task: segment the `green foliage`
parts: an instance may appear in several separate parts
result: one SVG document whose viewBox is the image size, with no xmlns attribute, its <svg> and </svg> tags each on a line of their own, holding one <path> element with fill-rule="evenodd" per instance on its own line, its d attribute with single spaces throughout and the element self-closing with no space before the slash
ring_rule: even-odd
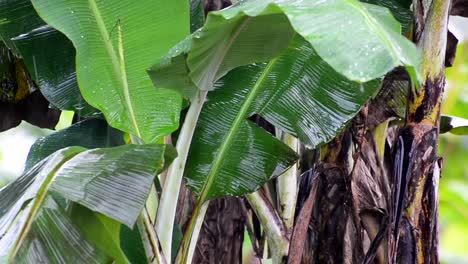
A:
<svg viewBox="0 0 468 264">
<path fill-rule="evenodd" d="M 465 242 L 468 235 L 468 214 L 468 198 L 466 194 L 468 193 L 468 155 L 466 155 L 468 148 L 467 136 L 454 135 L 450 132 L 441 136 L 439 147 L 439 154 L 444 160 L 442 170 L 442 179 L 440 182 L 440 207 L 441 239 L 441 251 L 443 258 L 443 263 L 462 263 L 468 259 Z M 468 104 L 466 99 L 468 94 L 468 76 L 465 71 L 468 66 L 468 42 L 458 44 L 457 55 L 453 67 L 446 70 L 448 84 L 442 110 L 443 114 L 452 116 L 456 116 L 464 120 L 468 119 Z"/>
<path fill-rule="evenodd" d="M 40 161 L 56 151 L 66 147 L 75 146 L 79 146 L 91 149 L 92 148 L 100 148 L 116 146 L 124 144 L 123 137 L 123 133 L 108 126 L 107 122 L 105 120 L 97 119 L 89 119 L 77 123 L 67 128 L 37 140 L 31 147 L 26 163 L 25 171 L 32 167 Z"/>
<path fill-rule="evenodd" d="M 373 81 L 364 85 L 348 80 L 337 73 L 319 57 L 301 37 L 297 37 L 284 54 L 266 64 L 257 64 L 235 69 L 215 85 L 215 91 L 210 93 L 201 114 L 195 133 L 187 166 L 186 176 L 188 185 L 199 195 L 204 187 L 208 198 L 230 195 L 241 195 L 259 188 L 271 177 L 283 172 L 294 160 L 294 154 L 288 152 L 285 145 L 246 119 L 254 114 L 260 114 L 277 127 L 298 136 L 305 143 L 315 146 L 325 143 L 332 139 L 356 113 L 372 94 L 379 90 L 379 81 Z M 287 159 L 280 160 L 274 157 L 290 157 Z"/>
<path fill-rule="evenodd" d="M 192 100 L 196 89 L 211 90 L 215 82 L 233 68 L 250 63 L 266 61 L 273 58 L 287 47 L 295 32 L 309 42 L 320 57 L 336 71 L 349 79 L 364 82 L 380 77 L 397 66 L 405 65 L 413 75 L 419 63 L 415 46 L 400 34 L 400 26 L 387 9 L 354 1 L 335 0 L 331 1 L 288 1 L 272 0 L 266 1 L 255 0 L 243 2 L 229 9 L 210 13 L 204 26 L 175 47 L 151 69 L 150 73 L 155 84 L 177 90 Z"/>
<path fill-rule="evenodd" d="M 150 258 L 171 260 L 181 243 L 182 260 L 191 261 L 188 251 L 197 240 L 196 226 L 203 203 L 210 199 L 228 196 L 241 196 L 255 191 L 296 162 L 299 156 L 278 138 L 249 120 L 254 114 L 263 117 L 276 128 L 292 135 L 311 148 L 317 148 L 335 138 L 368 100 L 378 92 L 384 75 L 399 65 L 406 67 L 414 81 L 419 61 L 415 46 L 401 34 L 401 26 L 385 6 L 389 7 L 408 32 L 412 16 L 408 8 L 399 1 L 315 0 L 259 0 L 241 1 L 231 8 L 210 13 L 204 26 L 203 1 L 169 0 L 75 0 L 31 0 L 40 18 L 27 0 L 0 1 L 0 19 L 0 33 L 8 45 L 21 54 L 34 79 L 53 106 L 76 111 L 79 115 L 92 115 L 101 111 L 106 119 L 87 119 L 38 140 L 30 149 L 24 175 L 0 191 L 0 261 L 32 262 L 35 255 L 42 262 L 97 263 L 146 263 Z M 185 236 L 173 223 L 182 174 L 199 199 Z M 192 103 L 176 141 L 179 158 L 170 146 L 152 144 L 169 138 L 179 125 L 183 96 Z M 146 202 L 156 175 L 166 169 L 175 158 L 162 191 L 169 199 L 158 201 L 160 195 L 154 190 L 150 201 Z M 159 206 L 156 233 L 150 221 Z M 19 4 L 17 14 L 10 6 Z M 83 103 L 81 93 L 88 104 Z"/>
<path fill-rule="evenodd" d="M 36 217 L 41 217 L 43 207 L 47 208 L 49 193 L 55 193 L 68 200 L 76 202 L 92 210 L 103 214 L 129 226 L 133 226 L 146 201 L 154 176 L 164 168 L 164 162 L 170 163 L 174 156 L 165 145 L 127 145 L 119 147 L 102 149 L 86 150 L 80 147 L 72 147 L 59 150 L 33 167 L 15 181 L 3 188 L 0 194 L 1 203 L 0 208 L 0 258 L 1 262 L 13 259 L 24 242 L 29 243 L 28 249 L 33 255 L 37 248 L 28 241 L 28 233 L 31 229 L 34 233 Z M 56 252 L 63 244 L 51 237 L 52 243 L 40 244 L 47 249 Z M 66 237 L 67 230 L 65 225 L 58 225 L 59 238 Z M 54 212 L 54 217 L 59 217 L 59 212 Z M 75 250 L 81 250 L 78 246 Z"/>
<path fill-rule="evenodd" d="M 402 29 L 402 33 L 407 34 L 411 32 L 410 30 L 412 26 L 414 20 L 412 11 L 410 8 L 411 1 L 405 0 L 359 0 L 362 2 L 373 4 L 388 8 L 392 13 L 396 20 L 401 23 Z"/>
<path fill-rule="evenodd" d="M 83 150 L 83 148 L 74 147 L 62 150 L 52 155 L 47 159 L 38 164 L 20 177 L 15 181 L 4 187 L 0 193 L 0 198 L 1 202 L 0 207 L 0 262 L 5 263 L 9 262 L 13 259 L 22 243 L 25 239 L 25 235 L 31 227 L 32 222 L 36 217 L 42 204 L 46 201 L 46 197 L 45 193 L 53 178 L 55 172 L 64 162 Z M 63 229 L 61 233 L 66 233 Z"/>
<path fill-rule="evenodd" d="M 51 186 L 51 191 L 58 192 L 65 198 L 78 203 L 92 210 L 97 211 L 131 227 L 135 222 L 145 203 L 154 177 L 164 166 L 165 162 L 170 163 L 175 156 L 173 152 L 164 145 L 126 145 L 120 147 L 90 150 L 79 154 L 61 166 L 57 173 Z"/>
<path fill-rule="evenodd" d="M 173 45 L 185 37 L 189 32 L 189 24 L 188 3 L 183 0 L 176 0 L 106 1 L 70 1 L 55 0 L 49 1 L 33 0 L 34 7 L 47 23 L 62 32 L 71 40 L 77 51 L 76 70 L 81 91 L 87 102 L 102 111 L 110 125 L 141 138 L 147 143 L 153 143 L 178 128 L 181 98 L 173 92 L 163 89 L 154 89 L 146 75 L 145 70 L 155 58 L 161 56 Z"/>
<path fill-rule="evenodd" d="M 120 230 L 122 225 L 117 221 L 105 216 L 101 214 L 95 213 L 85 207 L 75 204 L 74 204 L 71 211 L 71 218 L 74 224 L 80 229 L 83 234 L 89 241 L 93 241 L 95 246 L 108 255 L 113 257 L 117 263 L 130 263 L 121 247 L 121 242 Z M 144 257 L 144 250 L 143 255 Z"/>
</svg>

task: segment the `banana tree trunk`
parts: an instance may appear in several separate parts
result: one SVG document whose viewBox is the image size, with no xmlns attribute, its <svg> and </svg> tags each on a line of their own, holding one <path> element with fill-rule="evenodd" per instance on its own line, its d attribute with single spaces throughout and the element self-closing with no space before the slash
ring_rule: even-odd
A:
<svg viewBox="0 0 468 264">
<path fill-rule="evenodd" d="M 401 220 L 399 234 L 396 238 L 398 256 L 413 263 L 438 263 L 438 189 L 441 167 L 437 156 L 438 126 L 441 104 L 445 83 L 445 53 L 447 42 L 447 34 L 448 16 L 451 5 L 451 0 L 445 1 L 432 1 L 431 5 L 425 5 L 419 1 L 414 2 L 417 25 L 415 35 L 417 43 L 422 55 L 422 64 L 421 71 L 424 85 L 419 89 L 415 88 L 410 90 L 408 105 L 408 109 L 405 128 L 401 131 L 400 138 L 402 139 L 401 150 L 403 154 L 402 187 L 402 192 L 407 194 L 400 199 Z"/>
<path fill-rule="evenodd" d="M 393 114 L 382 106 L 393 82 L 402 77 L 398 70 L 385 80 L 384 87 L 380 94 L 362 110 L 348 130 L 327 146 L 322 157 L 322 163 L 316 170 L 318 184 L 316 198 L 309 225 L 307 243 L 303 242 L 302 259 L 300 263 L 439 263 L 438 250 L 438 189 L 441 166 L 437 156 L 438 126 L 440 108 L 445 82 L 445 59 L 448 17 L 451 1 L 414 1 L 416 22 L 414 39 L 423 55 L 421 72 L 423 80 L 423 86 L 410 88 L 408 99 L 405 125 L 387 128 L 388 122 L 382 122 Z M 288 263 L 299 263 L 298 259 L 290 258 Z M 294 236 L 291 245 L 295 245 Z"/>
<path fill-rule="evenodd" d="M 242 246 L 244 239 L 244 229 L 245 221 L 241 206 L 242 200 L 238 198 L 226 198 L 210 202 L 199 238 L 195 254 L 193 259 L 193 263 L 213 264 L 217 263 L 238 264 L 242 264 Z"/>
</svg>

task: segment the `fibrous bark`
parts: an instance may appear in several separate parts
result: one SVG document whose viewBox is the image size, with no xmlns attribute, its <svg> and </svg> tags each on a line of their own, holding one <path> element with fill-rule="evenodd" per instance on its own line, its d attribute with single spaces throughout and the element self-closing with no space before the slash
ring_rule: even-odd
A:
<svg viewBox="0 0 468 264">
<path fill-rule="evenodd" d="M 242 246 L 244 239 L 244 228 L 245 222 L 241 204 L 243 201 L 239 198 L 225 198 L 211 201 L 207 211 L 193 260 L 193 263 L 215 264 L 220 263 L 233 264 L 242 263 Z"/>
</svg>

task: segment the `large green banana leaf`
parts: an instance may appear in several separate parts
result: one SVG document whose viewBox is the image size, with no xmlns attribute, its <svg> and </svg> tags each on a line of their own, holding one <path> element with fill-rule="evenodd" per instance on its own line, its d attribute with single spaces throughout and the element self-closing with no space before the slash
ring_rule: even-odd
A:
<svg viewBox="0 0 468 264">
<path fill-rule="evenodd" d="M 60 167 L 57 171 L 49 190 L 60 193 L 65 198 L 78 203 L 92 210 L 99 212 L 128 226 L 132 227 L 144 206 L 155 175 L 163 169 L 165 164 L 169 164 L 175 156 L 175 151 L 165 145 L 126 145 L 118 147 L 89 150 L 77 155 Z"/>
<path fill-rule="evenodd" d="M 150 73 L 154 83 L 177 90 L 192 99 L 197 89 L 210 90 L 215 82 L 233 68 L 255 62 L 267 61 L 277 55 L 287 47 L 295 32 L 308 41 L 320 57 L 336 71 L 349 79 L 364 82 L 380 77 L 397 66 L 405 65 L 412 74 L 416 74 L 415 68 L 419 65 L 418 55 L 414 44 L 402 36 L 400 25 L 393 17 L 388 9 L 354 0 L 311 0 L 307 1 L 297 0 L 253 0 L 249 1 L 241 1 L 235 6 L 219 11 L 209 13 L 205 26 L 177 45 L 151 68 Z"/>
<path fill-rule="evenodd" d="M 31 146 L 26 162 L 25 170 L 27 170 L 56 151 L 63 148 L 73 146 L 81 146 L 89 149 L 94 148 L 112 147 L 124 144 L 123 133 L 108 126 L 107 121 L 100 119 L 89 119 L 76 123 L 69 127 L 39 139 Z"/>
<path fill-rule="evenodd" d="M 154 176 L 164 168 L 164 163 L 169 163 L 174 156 L 173 150 L 164 145 L 127 145 L 113 148 L 86 150 L 80 147 L 72 147 L 59 150 L 37 164 L 16 180 L 0 190 L 0 254 L 0 262 L 14 257 L 39 213 L 50 193 L 54 193 L 64 198 L 78 203 L 92 210 L 103 214 L 128 226 L 133 226 L 146 201 Z M 54 243 L 50 244 L 40 244 L 44 247 L 54 247 Z"/>
<path fill-rule="evenodd" d="M 181 106 L 181 97 L 172 91 L 164 89 L 154 89 L 145 71 L 154 59 L 163 55 L 176 43 L 189 34 L 189 2 L 184 0 L 107 0 L 103 1 L 87 0 L 72 1 L 54 0 L 33 0 L 32 2 L 39 14 L 47 23 L 65 34 L 75 46 L 77 54 L 76 61 L 78 82 L 84 98 L 92 105 L 102 111 L 111 126 L 130 133 L 142 139 L 147 143 L 151 143 L 175 130 L 178 126 L 179 114 Z"/>
<path fill-rule="evenodd" d="M 42 93 L 53 106 L 60 109 L 77 111 L 80 115 L 85 116 L 96 114 L 97 110 L 90 106 L 86 102 L 82 97 L 76 81 L 75 64 L 75 51 L 71 42 L 62 34 L 47 25 L 37 14 L 29 0 L 0 0 L 0 36 L 13 51 L 21 56 L 31 77 L 39 87 Z"/>
</svg>

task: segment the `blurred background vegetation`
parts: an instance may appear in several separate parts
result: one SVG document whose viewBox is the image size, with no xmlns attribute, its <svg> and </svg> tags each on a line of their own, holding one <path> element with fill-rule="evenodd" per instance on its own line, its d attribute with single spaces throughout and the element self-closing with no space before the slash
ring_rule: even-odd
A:
<svg viewBox="0 0 468 264">
<path fill-rule="evenodd" d="M 441 258 L 444 263 L 468 263 L 468 136 L 456 136 L 449 133 L 440 136 L 439 155 L 444 159 L 443 165 L 442 178 L 440 182 L 440 214 Z M 468 40 L 463 43 L 460 43 L 457 50 L 457 56 L 453 67 L 446 70 L 447 78 L 447 85 L 442 112 L 444 114 L 456 116 L 468 119 Z"/>
<path fill-rule="evenodd" d="M 443 159 L 443 167 L 442 178 L 440 182 L 440 241 L 441 245 L 440 252 L 442 263 L 451 264 L 468 264 L 468 136 L 457 136 L 450 134 L 440 135 L 439 154 Z M 29 149 L 36 139 L 54 132 L 51 130 L 38 128 L 23 121 L 18 127 L 11 129 L 0 134 L 0 188 L 18 176 L 22 173 Z M 457 56 L 453 67 L 446 70 L 447 78 L 447 84 L 442 113 L 468 119 L 468 27 L 466 23 L 458 33 L 459 39 L 464 40 L 458 45 Z M 56 130 L 62 129 L 71 124 L 73 112 L 63 111 Z M 250 248 L 250 243 L 244 243 L 245 254 L 248 259 Z"/>
</svg>

